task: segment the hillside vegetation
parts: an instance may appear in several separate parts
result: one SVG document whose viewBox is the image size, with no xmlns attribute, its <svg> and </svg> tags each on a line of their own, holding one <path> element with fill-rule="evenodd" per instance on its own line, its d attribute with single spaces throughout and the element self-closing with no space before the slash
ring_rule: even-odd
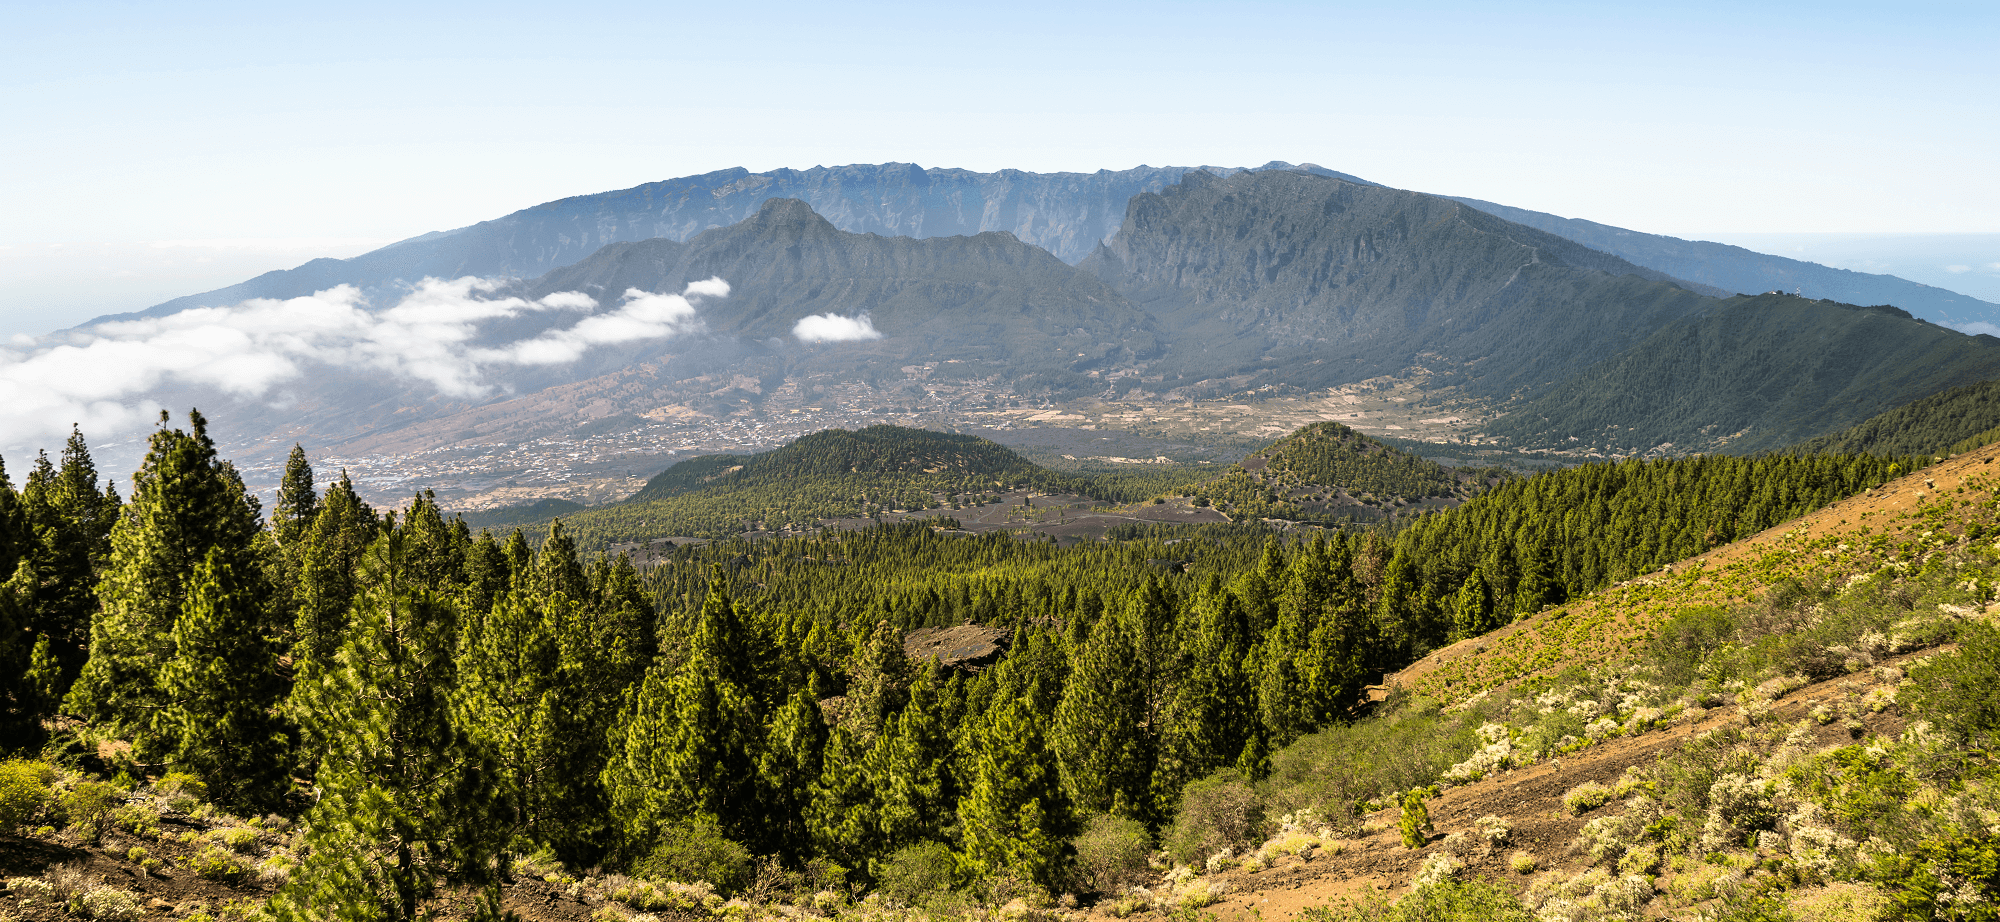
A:
<svg viewBox="0 0 2000 922">
<path fill-rule="evenodd" d="M 1054 492 L 1087 487 L 1079 478 L 1044 470 L 997 443 L 975 437 L 883 425 L 855 431 L 828 429 L 767 453 L 746 456 L 714 455 L 681 461 L 655 477 L 629 500 L 563 517 L 581 543 L 592 548 L 661 536 L 727 537 L 749 531 L 783 531 L 815 526 L 825 519 L 869 516 L 881 511 L 940 509 L 1020 488 Z"/>
<path fill-rule="evenodd" d="M 621 559 L 581 555 L 567 530 L 477 538 L 421 495 L 401 514 L 377 515 L 341 480 L 322 491 L 299 451 L 267 521 L 194 416 L 190 429 L 161 427 L 127 500 L 100 492 L 81 438 L 16 489 L 0 481 L 0 560 L 16 572 L 0 597 L 0 745 L 24 757 L 0 771 L 0 821 L 40 855 L 78 855 L 135 869 L 115 879 L 32 858 L 0 897 L 31 919 L 73 902 L 111 919 L 163 874 L 230 918 L 489 916 L 504 909 L 539 918 L 946 918 L 1197 912 L 1265 870 L 1381 833 L 1385 808 L 1415 858 L 1407 900 L 1444 901 L 1457 919 L 1538 912 L 1584 921 L 1653 905 L 1656 880 L 1689 909 L 1733 914 L 1834 884 L 1911 920 L 2000 893 L 1989 859 L 1992 658 L 1978 624 L 2000 581 L 1988 468 L 1967 457 L 1880 490 L 1892 461 L 1870 457 L 1703 459 L 1592 465 L 1515 480 L 1399 531 L 1326 531 L 1292 542 L 1251 524 L 1164 527 L 1074 548 L 906 525 L 682 548 L 642 576 Z M 1526 867 L 1551 869 L 1528 888 L 1461 878 L 1470 860 L 1530 818 L 1480 820 L 1481 837 L 1431 844 L 1433 786 L 1460 785 L 1696 719 L 1733 698 L 1745 721 L 1610 787 L 1577 791 L 1581 845 L 1535 843 Z M 995 477 L 1012 462 L 975 440 L 871 430 L 827 435 L 827 455 L 705 462 L 660 484 L 670 503 L 732 477 L 893 469 L 906 477 Z M 1859 694 L 1807 726 L 1781 722 L 1769 703 L 1818 678 L 1854 674 L 1951 640 L 1963 647 L 1917 668 L 1909 691 Z M 1903 503 L 1860 511 L 1667 577 L 1657 564 L 1872 488 Z M 909 658 L 905 631 L 971 620 L 1010 634 L 1005 656 L 976 673 Z M 1905 707 L 1912 730 L 1828 748 L 1822 733 L 1889 731 L 1868 716 Z M 1376 718 L 1357 712 L 1367 687 L 1415 662 Z M 1365 446 L 1329 444 L 1283 456 L 1308 466 Z M 903 449 L 922 437 L 957 454 Z"/>
<path fill-rule="evenodd" d="M 1309 425 L 1255 452 L 1194 492 L 1196 499 L 1245 520 L 1271 518 L 1308 522 L 1372 521 L 1398 509 L 1427 500 L 1470 497 L 1502 475 L 1497 470 L 1461 474 L 1424 458 L 1385 445 L 1336 422 Z"/>
<path fill-rule="evenodd" d="M 1852 426 L 1876 414 L 1946 389 L 2000 376 L 2000 339 L 1970 336 L 1915 320 L 1893 308 L 1866 308 L 1773 294 L 1724 300 L 1697 315 L 1668 324 L 1620 356 L 1605 360 L 1495 421 L 1488 433 L 1526 447 L 1600 451 L 1608 453 L 1681 453 L 1723 450 L 1740 453 L 1779 449 L 1820 433 Z"/>
<path fill-rule="evenodd" d="M 1954 454 L 1976 448 L 2000 439 L 2000 379 L 1948 389 L 1873 416 L 1844 430 L 1801 442 L 1786 451 L 1798 454 L 1832 453 L 1930 456 Z"/>
</svg>

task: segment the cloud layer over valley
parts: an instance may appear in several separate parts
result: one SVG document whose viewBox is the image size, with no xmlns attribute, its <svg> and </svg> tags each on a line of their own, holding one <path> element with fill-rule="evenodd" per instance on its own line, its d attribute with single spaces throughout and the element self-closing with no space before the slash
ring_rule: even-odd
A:
<svg viewBox="0 0 2000 922">
<path fill-rule="evenodd" d="M 573 362 L 595 346 L 674 338 L 704 329 L 696 306 L 704 299 L 726 297 L 730 286 L 719 277 L 692 283 L 677 295 L 629 289 L 607 310 L 589 295 L 566 290 L 535 300 L 500 295 L 501 281 L 467 277 L 453 280 L 425 279 L 389 308 L 374 311 L 361 291 L 348 284 L 289 300 L 256 299 L 227 307 L 196 308 L 164 317 L 112 322 L 39 338 L 16 336 L 0 353 L 0 450 L 52 444 L 75 422 L 95 438 L 136 428 L 155 418 L 160 407 L 150 394 L 166 387 L 209 388 L 243 400 L 269 399 L 319 368 L 421 383 L 448 397 L 473 400 L 495 392 L 487 371 L 510 366 L 545 366 Z M 490 333 L 489 324 L 534 315 L 587 315 L 511 340 Z"/>
</svg>

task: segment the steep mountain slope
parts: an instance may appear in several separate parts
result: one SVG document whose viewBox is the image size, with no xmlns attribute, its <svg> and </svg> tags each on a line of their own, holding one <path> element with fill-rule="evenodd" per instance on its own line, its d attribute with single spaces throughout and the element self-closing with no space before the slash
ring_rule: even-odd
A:
<svg viewBox="0 0 2000 922">
<path fill-rule="evenodd" d="M 693 402 L 714 416 L 751 408 L 786 381 L 819 374 L 834 383 L 902 376 L 895 370 L 913 362 L 938 361 L 939 376 L 961 379 L 1000 375 L 1013 384 L 1058 392 L 1098 386 L 1089 372 L 1156 354 L 1160 347 L 1151 319 L 1099 280 L 1004 232 L 920 239 L 841 232 L 797 199 L 771 199 L 746 221 L 681 242 L 659 239 L 609 246 L 580 263 L 513 289 L 535 299 L 557 292 L 588 291 L 610 311 L 628 289 L 675 293 L 691 282 L 718 276 L 730 282 L 730 295 L 700 302 L 698 333 L 595 346 L 573 361 L 553 365 L 487 369 L 488 378 L 503 388 L 482 399 L 445 400 L 400 379 L 328 369 L 299 384 L 287 405 L 247 404 L 224 414 L 229 438 L 254 438 L 277 429 L 283 437 L 360 453 L 418 451 L 471 439 L 510 442 L 570 431 L 581 422 Z M 529 312 L 482 326 L 480 345 L 514 343 L 578 321 L 568 312 Z M 798 320 L 814 314 L 869 321 L 880 338 L 825 343 L 803 342 L 793 334 Z M 211 407 L 212 396 L 176 396 L 178 400 Z"/>
<path fill-rule="evenodd" d="M 955 236 L 1002 230 L 1075 263 L 1118 228 L 1131 195 L 1169 186 L 1194 167 L 1146 167 L 1089 173 L 1035 173 L 1013 170 L 984 173 L 959 169 L 926 169 L 911 163 L 884 163 L 751 172 L 735 168 L 550 202 L 467 227 L 422 235 L 347 260 L 318 259 L 293 269 L 272 272 L 230 287 L 176 299 L 118 318 L 164 315 L 192 307 L 229 304 L 255 297 L 291 298 L 347 283 L 371 292 L 428 276 L 451 278 L 465 276 L 532 278 L 579 261 L 608 244 L 661 238 L 683 242 L 708 229 L 733 225 L 755 214 L 771 198 L 801 198 L 843 230 L 913 237 Z M 1301 169 L 1342 176 L 1319 167 L 1272 163 L 1262 169 Z M 1204 167 L 1220 174 L 1235 168 Z"/>
<path fill-rule="evenodd" d="M 1438 384 L 1460 384 L 1489 398 L 1547 386 L 1673 320 L 1693 314 L 1713 302 L 1656 273 L 1558 237 L 1507 222 L 1449 199 L 1293 172 L 1267 171 L 1225 177 L 1192 172 L 1175 187 L 1134 197 L 1119 235 L 1080 264 L 1153 313 L 1179 342 L 1168 363 L 1190 377 L 1261 372 L 1248 386 L 1268 383 L 1311 387 L 1356 381 L 1422 366 Z"/>
<path fill-rule="evenodd" d="M 1928 456 L 1965 451 L 1989 443 L 2000 435 L 2000 380 L 1991 380 L 1945 390 L 1879 414 L 1843 430 L 1799 443 L 1785 450 L 1797 454 L 1835 453 L 1870 454 L 1889 456 L 1920 455 Z"/>
<path fill-rule="evenodd" d="M 1755 451 L 1780 448 L 1810 436 L 1850 426 L 1878 412 L 1951 387 L 2000 376 L 2000 338 L 1965 335 L 1920 321 L 1892 308 L 1866 308 L 1774 294 L 1727 299 L 1701 314 L 1672 323 L 1626 351 L 1565 382 L 1491 425 L 1490 433 L 1526 446 L 1629 452 Z"/>
<path fill-rule="evenodd" d="M 1802 296 L 1854 304 L 1891 304 L 1924 319 L 1953 326 L 1979 321 L 2000 323 L 2000 305 L 1955 292 L 1893 276 L 1857 272 L 1771 255 L 1721 243 L 1684 240 L 1461 197 L 1451 198 L 1505 219 L 1551 233 L 1684 280 L 1721 289 L 1723 294 L 1797 290 Z"/>
<path fill-rule="evenodd" d="M 612 245 L 576 265 L 550 273 L 527 286 L 531 298 L 559 291 L 677 290 L 691 281 L 720 276 L 732 285 L 731 297 L 703 310 L 703 321 L 712 332 L 751 340 L 790 339 L 798 321 L 810 315 L 868 316 L 883 338 L 871 343 L 845 343 L 820 353 L 827 362 L 865 354 L 903 360 L 925 354 L 994 366 L 977 372 L 1005 371 L 1012 377 L 1063 375 L 1082 367 L 1149 356 L 1159 348 L 1149 317 L 1101 282 L 1005 232 L 919 239 L 844 232 L 796 199 L 770 199 L 748 221 L 704 233 L 685 245 L 662 239 Z"/>
</svg>

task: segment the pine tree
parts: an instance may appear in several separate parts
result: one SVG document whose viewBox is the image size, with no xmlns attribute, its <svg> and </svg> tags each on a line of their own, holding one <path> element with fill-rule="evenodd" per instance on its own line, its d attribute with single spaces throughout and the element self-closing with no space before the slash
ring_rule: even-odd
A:
<svg viewBox="0 0 2000 922">
<path fill-rule="evenodd" d="M 1145 820 L 1150 813 L 1149 791 L 1155 748 L 1147 733 L 1145 672 L 1138 660 L 1136 645 L 1126 618 L 1106 617 L 1093 629 L 1054 713 L 1049 745 L 1059 759 L 1065 792 L 1081 814 L 1111 813 Z"/>
<path fill-rule="evenodd" d="M 767 819 L 757 808 L 769 798 L 761 789 L 757 772 L 763 740 L 763 720 L 747 687 L 757 680 L 749 634 L 716 573 L 711 575 L 711 590 L 702 608 L 687 661 L 669 677 L 658 665 L 649 673 L 618 722 L 603 780 L 628 849 L 645 851 L 674 824 L 706 820 L 719 826 L 728 837 L 756 848 L 769 848 Z"/>
<path fill-rule="evenodd" d="M 758 772 L 763 788 L 772 797 L 766 811 L 774 823 L 773 834 L 785 856 L 796 861 L 806 854 L 813 835 L 814 786 L 820 782 L 824 755 L 828 745 L 828 730 L 816 697 L 809 687 L 794 693 L 773 719 L 759 762 Z"/>
<path fill-rule="evenodd" d="M 120 511 L 117 495 L 108 486 L 100 493 L 95 465 L 80 431 L 73 429 L 63 451 L 61 468 L 52 466 L 45 456 L 39 457 L 20 496 L 35 539 L 32 551 L 37 581 L 30 630 L 47 639 L 56 669 L 53 686 L 59 701 L 84 664 L 92 617 L 97 608 L 96 584 L 109 550 L 109 533 Z"/>
<path fill-rule="evenodd" d="M 218 459 L 201 414 L 190 412 L 191 433 L 163 428 L 152 436 L 145 461 L 134 479 L 134 495 L 112 530 L 110 556 L 98 590 L 101 606 L 92 622 L 89 658 L 67 699 L 65 710 L 117 726 L 144 729 L 149 714 L 161 705 L 157 669 L 172 657 L 173 626 L 187 602 L 190 578 L 212 549 L 236 567 L 261 610 L 268 611 L 270 588 L 264 580 L 264 561 L 271 548 L 259 542 L 258 503 L 246 490 L 233 466 Z"/>
<path fill-rule="evenodd" d="M 318 513 L 318 496 L 314 479 L 314 472 L 301 445 L 295 444 L 290 454 L 271 514 L 271 524 L 281 548 L 289 550 L 312 524 Z"/>
<path fill-rule="evenodd" d="M 1061 782 L 1046 749 L 1041 729 L 1042 717 L 1017 698 L 1001 705 L 983 721 L 971 744 L 976 754 L 968 792 L 958 805 L 963 866 L 974 877 L 1016 872 L 1051 889 L 1057 888 L 1072 825 Z"/>
<path fill-rule="evenodd" d="M 504 842 L 491 798 L 495 779 L 480 754 L 450 717 L 449 697 L 456 682 L 450 629 L 457 621 L 451 594 L 440 591 L 412 561 L 410 534 L 400 529 L 378 539 L 363 557 L 352 623 L 329 668 L 302 693 L 314 736 L 329 747 L 314 776 L 320 799 L 307 820 L 308 854 L 273 904 L 281 919 L 413 920 L 445 879 L 456 877 L 478 884 Z"/>
<path fill-rule="evenodd" d="M 912 669 L 904 650 L 902 632 L 885 619 L 878 621 L 865 640 L 857 645 L 855 661 L 848 686 L 843 721 L 863 747 L 871 746 L 893 716 L 901 711 L 906 702 Z"/>
<path fill-rule="evenodd" d="M 471 612 L 464 616 L 455 666 L 459 682 L 452 700 L 452 722 L 463 731 L 469 744 L 479 746 L 496 771 L 496 798 L 501 802 L 509 840 L 547 822 L 541 811 L 548 786 L 569 780 L 560 770 L 564 761 L 556 727 L 559 712 L 567 706 L 558 679 L 560 653 L 557 634 L 575 606 L 567 598 L 537 598 L 510 592 L 486 612 Z"/>
<path fill-rule="evenodd" d="M 1232 764 L 1249 740 L 1248 733 L 1258 721 L 1252 689 L 1243 667 L 1248 644 L 1247 623 L 1237 599 L 1214 580 L 1194 602 L 1196 626 L 1185 653 L 1187 672 L 1185 680 L 1174 690 L 1162 714 L 1159 761 L 1153 774 L 1154 815 L 1166 817 L 1178 809 L 1185 784 Z"/>
<path fill-rule="evenodd" d="M 355 572 L 362 555 L 377 538 L 380 527 L 376 514 L 356 493 L 345 471 L 326 491 L 309 526 L 294 543 L 289 552 L 295 564 L 293 645 L 292 654 L 295 668 L 302 676 L 326 664 L 343 639 L 347 614 L 356 594 Z"/>
<path fill-rule="evenodd" d="M 276 712 L 287 688 L 279 670 L 279 642 L 265 633 L 268 623 L 259 580 L 247 579 L 214 548 L 192 574 L 190 592 L 172 631 L 173 656 L 159 671 L 161 709 L 153 713 L 149 744 L 178 767 L 200 776 L 219 803 L 270 811 L 279 807 L 287 792 L 290 740 Z"/>
<path fill-rule="evenodd" d="M 867 769 L 870 748 L 862 746 L 846 728 L 836 726 L 830 732 L 822 753 L 822 769 L 811 790 L 811 801 L 807 822 L 813 847 L 819 853 L 849 867 L 867 870 L 870 858 L 878 855 L 880 842 L 876 792 Z"/>
<path fill-rule="evenodd" d="M 918 842 L 943 838 L 943 819 L 957 798 L 950 771 L 951 744 L 939 713 L 939 675 L 934 661 L 920 671 L 910 688 L 908 706 L 892 720 L 890 730 L 871 754 L 866 770 L 876 803 L 875 819 L 880 835 L 877 854 L 884 857 L 898 849 Z"/>
</svg>

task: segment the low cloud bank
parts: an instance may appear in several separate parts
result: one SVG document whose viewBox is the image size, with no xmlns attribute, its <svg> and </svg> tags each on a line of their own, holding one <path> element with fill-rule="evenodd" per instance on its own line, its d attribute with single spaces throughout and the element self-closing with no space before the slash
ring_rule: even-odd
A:
<svg viewBox="0 0 2000 922">
<path fill-rule="evenodd" d="M 793 333 L 800 341 L 813 342 L 837 342 L 873 340 L 882 338 L 883 334 L 874 327 L 868 315 L 864 314 L 851 318 L 829 313 L 804 317 L 795 326 Z"/>
<path fill-rule="evenodd" d="M 424 279 L 391 308 L 373 311 L 359 290 L 349 284 L 289 300 L 255 299 L 232 306 L 191 309 L 164 317 L 115 322 L 42 338 L 16 337 L 0 351 L 0 448 L 57 442 L 73 422 L 97 437 L 141 426 L 156 418 L 159 405 L 147 397 L 156 388 L 173 385 L 211 387 L 243 399 L 258 399 L 322 366 L 419 382 L 453 398 L 478 398 L 493 392 L 483 373 L 493 367 L 561 364 L 576 360 L 595 346 L 672 338 L 702 329 L 696 306 L 702 299 L 726 297 L 730 286 L 719 277 L 690 284 L 679 295 L 627 290 L 615 308 L 586 316 L 571 325 L 500 345 L 474 345 L 484 323 L 532 314 L 595 312 L 599 301 L 581 292 L 558 292 L 537 300 L 494 296 L 502 282 L 469 277 L 452 280 Z"/>
</svg>

